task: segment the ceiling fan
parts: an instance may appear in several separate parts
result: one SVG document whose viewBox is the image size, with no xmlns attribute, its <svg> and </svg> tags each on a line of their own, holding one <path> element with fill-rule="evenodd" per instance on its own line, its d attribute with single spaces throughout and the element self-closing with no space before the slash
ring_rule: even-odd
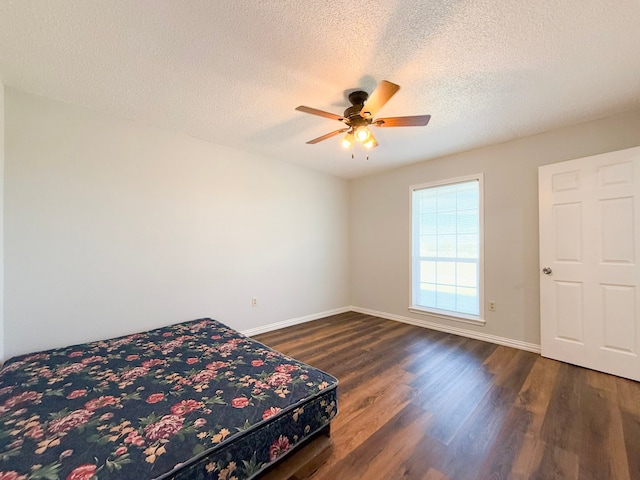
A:
<svg viewBox="0 0 640 480">
<path fill-rule="evenodd" d="M 375 148 L 379 144 L 369 129 L 371 125 L 381 127 L 426 126 L 432 115 L 424 115 L 382 118 L 373 118 L 376 114 L 401 87 L 386 80 L 382 80 L 370 95 L 366 92 L 360 90 L 350 93 L 348 98 L 352 106 L 346 109 L 343 116 L 305 106 L 299 106 L 295 109 L 302 112 L 337 120 L 342 122 L 347 126 L 306 142 L 308 144 L 315 144 L 332 137 L 347 132 L 342 141 L 343 147 L 350 148 L 356 141 L 362 144 L 367 149 Z"/>
</svg>

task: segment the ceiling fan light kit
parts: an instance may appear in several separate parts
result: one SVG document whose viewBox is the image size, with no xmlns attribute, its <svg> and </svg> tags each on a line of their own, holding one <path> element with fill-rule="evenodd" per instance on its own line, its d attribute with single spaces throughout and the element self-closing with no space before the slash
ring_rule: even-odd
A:
<svg viewBox="0 0 640 480">
<path fill-rule="evenodd" d="M 369 139 L 363 143 L 363 145 L 366 149 L 370 149 L 374 148 L 378 146 L 378 143 L 372 134 Z"/>
<path fill-rule="evenodd" d="M 346 134 L 341 143 L 344 148 L 347 149 L 352 147 L 354 143 L 354 137 L 353 133 L 350 132 Z"/>
<path fill-rule="evenodd" d="M 370 131 L 365 127 L 358 127 L 355 132 L 356 137 L 359 142 L 363 142 L 368 139 L 370 135 Z"/>
<path fill-rule="evenodd" d="M 385 127 L 426 126 L 430 119 L 431 115 L 406 116 L 402 117 L 374 118 L 376 114 L 401 87 L 387 80 L 382 80 L 370 95 L 364 91 L 358 90 L 350 93 L 348 97 L 352 105 L 345 110 L 343 116 L 304 106 L 298 106 L 296 110 L 306 113 L 324 117 L 343 122 L 347 127 L 329 133 L 305 143 L 314 144 L 345 132 L 348 132 L 343 138 L 341 143 L 344 148 L 351 148 L 356 141 L 368 150 L 377 147 L 378 143 L 368 126 Z"/>
</svg>

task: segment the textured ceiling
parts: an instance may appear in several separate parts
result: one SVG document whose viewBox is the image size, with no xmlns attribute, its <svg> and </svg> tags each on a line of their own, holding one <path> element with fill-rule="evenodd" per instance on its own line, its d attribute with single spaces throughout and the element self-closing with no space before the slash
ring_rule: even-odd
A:
<svg viewBox="0 0 640 480">
<path fill-rule="evenodd" d="M 179 2 L 172 0 L 39 0 L 1 0 L 0 5 L 0 78 L 7 86 L 192 135 L 199 138 L 350 178 L 610 115 L 640 107 L 640 0 L 444 0 L 324 1 L 282 0 L 206 0 Z M 294 111 L 301 104 L 340 114 L 349 104 L 345 95 L 358 88 L 370 91 L 384 78 L 403 87 L 379 113 L 379 117 L 432 114 L 428 127 L 388 128 L 373 130 L 380 144 L 366 161 L 364 151 L 356 149 L 354 158 L 340 146 L 340 136 L 310 146 L 304 142 L 341 127 L 339 122 Z"/>
</svg>

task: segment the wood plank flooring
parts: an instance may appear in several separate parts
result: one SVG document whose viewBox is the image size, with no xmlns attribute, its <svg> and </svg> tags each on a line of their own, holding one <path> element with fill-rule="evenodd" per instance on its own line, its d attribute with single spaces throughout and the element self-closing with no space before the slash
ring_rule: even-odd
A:
<svg viewBox="0 0 640 480">
<path fill-rule="evenodd" d="M 339 379 L 339 413 L 332 425 L 330 450 L 323 454 L 321 465 L 315 470 L 288 476 L 292 480 L 400 480 L 526 480 L 640 480 L 640 383 L 543 358 L 536 354 L 350 312 L 256 336 L 258 340 L 280 351 L 328 372 Z"/>
</svg>

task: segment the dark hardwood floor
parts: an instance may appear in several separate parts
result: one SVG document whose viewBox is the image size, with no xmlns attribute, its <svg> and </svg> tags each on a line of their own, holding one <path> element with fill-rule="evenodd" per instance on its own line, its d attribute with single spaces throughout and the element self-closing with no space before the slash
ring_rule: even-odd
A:
<svg viewBox="0 0 640 480">
<path fill-rule="evenodd" d="M 572 480 L 640 480 L 640 383 L 543 358 L 536 354 L 350 312 L 257 336 L 258 340 L 280 351 L 328 372 L 339 379 L 339 413 L 331 426 L 332 445 L 325 453 L 319 468 L 290 478 L 321 480 L 394 480 L 398 479 L 431 480 L 567 479 Z"/>
</svg>

